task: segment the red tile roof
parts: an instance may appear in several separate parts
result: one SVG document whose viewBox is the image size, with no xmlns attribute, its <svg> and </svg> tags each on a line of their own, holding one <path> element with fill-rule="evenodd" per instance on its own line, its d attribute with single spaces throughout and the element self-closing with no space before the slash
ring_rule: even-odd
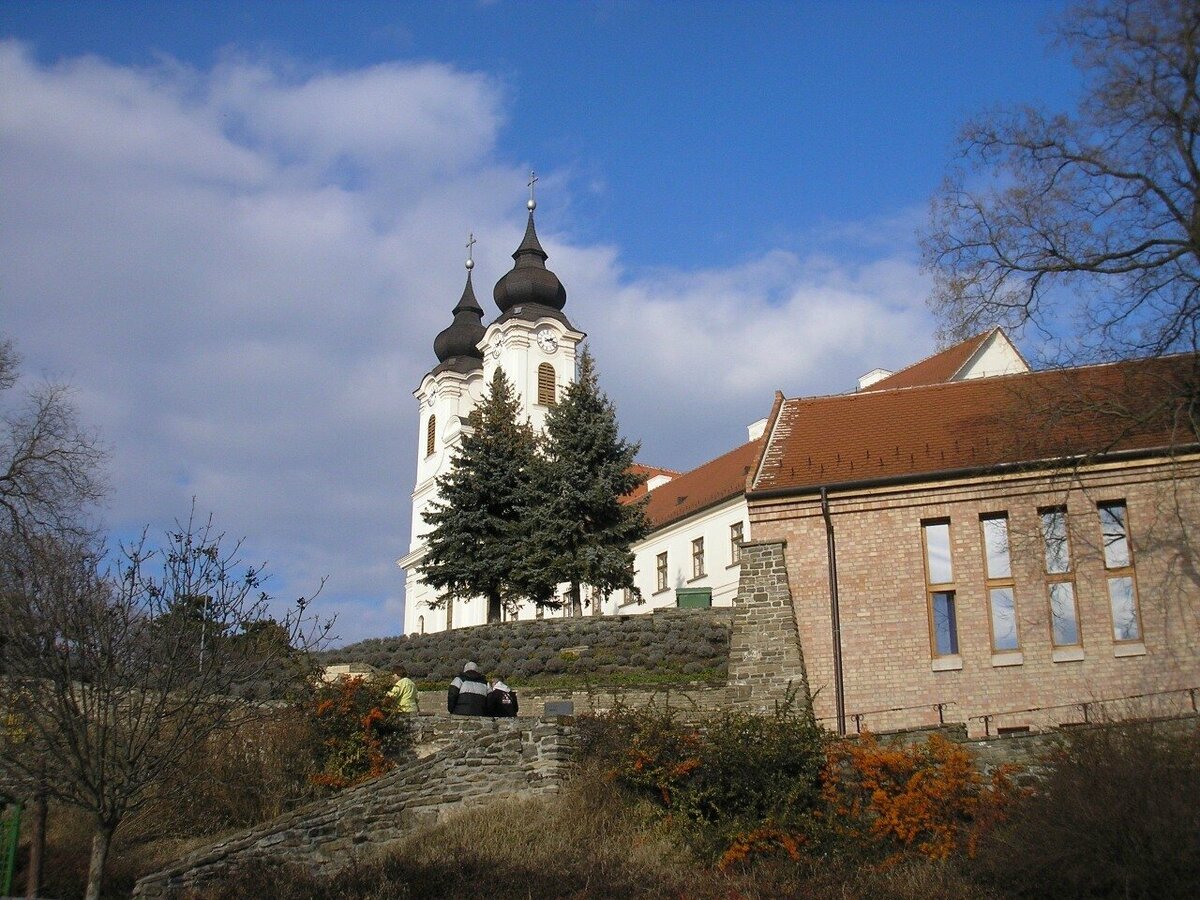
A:
<svg viewBox="0 0 1200 900">
<path fill-rule="evenodd" d="M 647 519 L 656 530 L 666 525 L 687 517 L 705 508 L 738 496 L 745 492 L 747 476 L 756 459 L 764 439 L 758 438 L 683 474 L 649 492 L 649 500 L 646 511 Z"/>
<path fill-rule="evenodd" d="M 635 462 L 628 469 L 631 473 L 644 476 L 644 482 L 628 494 L 621 498 L 623 502 L 634 502 L 647 494 L 647 485 L 648 480 L 660 474 L 674 478 L 680 475 L 679 471 L 651 466 Z"/>
<path fill-rule="evenodd" d="M 965 340 L 909 366 L 866 387 L 863 391 L 875 391 L 948 382 L 956 375 L 993 333 L 994 329 Z"/>
<path fill-rule="evenodd" d="M 1178 425 L 1182 398 L 1200 395 L 1200 355 L 1190 354 L 1156 359 L 975 379 L 903 389 L 785 400 L 769 426 L 771 436 L 754 477 L 751 491 L 805 492 L 826 485 L 913 479 L 964 470 L 977 471 L 1120 451 L 1147 451 L 1170 446 L 1196 445 L 1196 434 Z"/>
</svg>

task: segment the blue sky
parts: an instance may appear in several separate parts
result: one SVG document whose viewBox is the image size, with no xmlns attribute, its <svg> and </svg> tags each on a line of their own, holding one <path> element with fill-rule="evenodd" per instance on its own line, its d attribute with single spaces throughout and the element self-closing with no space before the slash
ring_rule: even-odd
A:
<svg viewBox="0 0 1200 900">
<path fill-rule="evenodd" d="M 1069 110 L 1080 85 L 1068 58 L 1051 48 L 1048 27 L 1063 5 L 1049 2 L 961 3 L 38 3 L 3 2 L 0 20 L 0 330 L 14 337 L 32 375 L 69 379 L 82 412 L 114 448 L 108 520 L 116 531 L 167 527 L 192 497 L 274 571 L 279 594 L 300 594 L 328 574 L 324 603 L 344 639 L 398 632 L 403 579 L 392 563 L 407 549 L 417 422 L 411 391 L 433 363 L 431 343 L 461 291 L 466 231 L 476 232 L 476 290 L 486 298 L 521 236 L 528 169 L 539 171 L 538 231 L 568 292 L 567 313 L 590 336 L 603 381 L 646 462 L 686 469 L 738 444 L 778 388 L 789 395 L 841 392 L 872 367 L 900 367 L 934 350 L 915 236 L 967 115 L 1021 101 Z"/>
</svg>

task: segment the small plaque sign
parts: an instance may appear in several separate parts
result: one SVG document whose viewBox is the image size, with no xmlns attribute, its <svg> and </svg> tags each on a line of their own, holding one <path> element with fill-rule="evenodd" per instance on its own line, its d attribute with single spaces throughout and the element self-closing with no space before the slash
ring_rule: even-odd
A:
<svg viewBox="0 0 1200 900">
<path fill-rule="evenodd" d="M 544 707 L 544 714 L 547 717 L 564 716 L 574 716 L 574 704 L 572 700 L 550 700 L 545 702 Z"/>
</svg>

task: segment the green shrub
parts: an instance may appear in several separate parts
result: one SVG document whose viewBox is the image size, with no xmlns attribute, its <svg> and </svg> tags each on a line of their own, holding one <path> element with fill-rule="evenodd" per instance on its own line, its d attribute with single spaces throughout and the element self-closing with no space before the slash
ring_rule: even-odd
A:
<svg viewBox="0 0 1200 900">
<path fill-rule="evenodd" d="M 824 734 L 808 716 L 797 716 L 787 704 L 778 714 L 766 715 L 727 711 L 694 725 L 681 722 L 671 711 L 618 709 L 603 715 L 580 717 L 582 757 L 606 769 L 627 789 L 658 804 L 687 825 L 690 841 L 708 855 L 720 854 L 736 836 L 767 822 L 800 828 L 821 798 L 821 776 L 825 765 Z"/>
<path fill-rule="evenodd" d="M 661 674 L 670 673 L 677 682 L 693 672 L 710 672 L 722 678 L 727 670 L 729 631 L 724 614 L 695 611 L 682 615 L 671 614 L 611 619 L 548 619 L 485 625 L 433 634 L 369 640 L 318 655 L 324 663 L 366 660 L 383 669 L 402 663 L 420 680 L 443 685 L 457 674 L 465 660 L 473 659 L 483 668 L 508 672 L 512 678 L 529 679 L 544 675 L 559 676 L 568 673 L 590 678 L 602 673 L 602 666 L 618 666 L 622 672 L 640 673 L 662 683 Z M 548 673 L 546 667 L 562 648 L 581 645 L 589 648 L 576 659 L 554 663 Z"/>
</svg>

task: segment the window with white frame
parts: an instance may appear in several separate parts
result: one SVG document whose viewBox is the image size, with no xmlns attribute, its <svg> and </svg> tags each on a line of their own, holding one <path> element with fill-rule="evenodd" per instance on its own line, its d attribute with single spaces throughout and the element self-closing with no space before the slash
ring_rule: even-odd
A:
<svg viewBox="0 0 1200 900">
<path fill-rule="evenodd" d="M 959 652 L 957 628 L 956 593 L 951 555 L 949 519 L 922 523 L 922 527 L 927 591 L 927 601 L 930 625 L 931 647 L 935 657 L 956 656 Z"/>
<path fill-rule="evenodd" d="M 704 577 L 705 573 L 704 542 L 704 538 L 700 537 L 692 540 L 692 547 L 693 579 Z"/>
<path fill-rule="evenodd" d="M 663 591 L 667 589 L 668 585 L 668 563 L 667 552 L 665 551 L 656 555 L 656 591 Z"/>
<path fill-rule="evenodd" d="M 1017 651 L 1020 647 L 1015 598 L 1015 589 L 1011 566 L 1008 520 L 1007 513 L 998 513 L 981 516 L 981 528 L 985 570 L 985 586 L 987 593 L 992 646 L 994 652 Z"/>
<path fill-rule="evenodd" d="M 1051 620 L 1051 632 L 1052 642 L 1055 647 L 1080 646 L 1081 639 L 1066 508 L 1061 506 L 1043 509 L 1039 511 L 1044 549 L 1045 573 Z"/>
<path fill-rule="evenodd" d="M 1113 639 L 1117 642 L 1141 641 L 1142 632 L 1134 571 L 1134 561 L 1129 537 L 1127 508 L 1124 501 L 1101 502 L 1097 505 L 1102 535 L 1104 560 L 1113 626 Z"/>
</svg>

